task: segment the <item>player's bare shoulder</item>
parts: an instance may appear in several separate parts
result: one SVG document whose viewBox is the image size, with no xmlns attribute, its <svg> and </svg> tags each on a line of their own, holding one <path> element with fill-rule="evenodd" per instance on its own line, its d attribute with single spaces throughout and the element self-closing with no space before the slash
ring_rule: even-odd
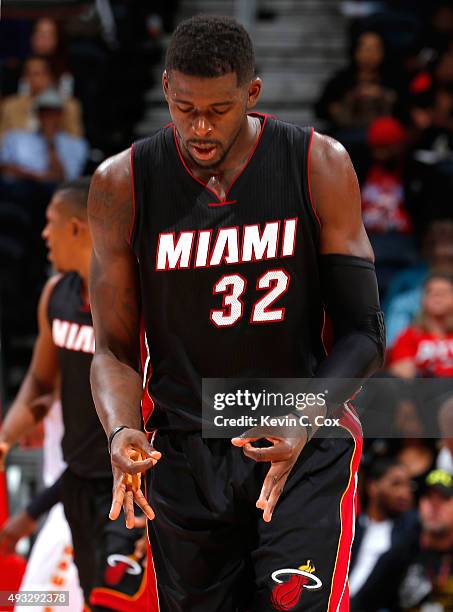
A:
<svg viewBox="0 0 453 612">
<path fill-rule="evenodd" d="M 61 280 L 63 278 L 63 274 L 57 273 L 51 276 L 46 282 L 41 292 L 39 303 L 39 307 L 47 309 L 48 304 L 51 296 L 54 290 L 57 285 Z"/>
<path fill-rule="evenodd" d="M 310 160 L 310 171 L 312 178 L 322 177 L 323 179 L 330 178 L 334 181 L 341 177 L 337 175 L 346 173 L 355 175 L 351 160 L 345 148 L 340 142 L 329 136 L 314 132 L 311 149 Z"/>
<path fill-rule="evenodd" d="M 134 214 L 132 176 L 130 164 L 130 148 L 118 154 L 107 159 L 98 167 L 92 178 L 88 202 L 88 216 L 91 230 L 93 235 L 94 245 L 97 251 L 105 247 L 117 247 L 126 246 L 128 242 Z"/>
<path fill-rule="evenodd" d="M 357 177 L 348 153 L 342 144 L 330 137 L 314 132 L 310 157 L 310 178 L 313 201 L 321 217 L 332 209 L 337 210 L 340 203 L 344 203 L 343 210 L 347 210 L 351 204 L 355 208 L 360 205 L 360 192 Z"/>
<path fill-rule="evenodd" d="M 310 164 L 311 189 L 313 205 L 316 209 L 321 220 L 321 252 L 351 254 L 373 261 L 373 253 L 363 225 L 361 214 L 361 197 L 359 185 L 354 168 L 348 153 L 341 143 L 330 137 L 315 132 L 313 136 Z"/>
</svg>

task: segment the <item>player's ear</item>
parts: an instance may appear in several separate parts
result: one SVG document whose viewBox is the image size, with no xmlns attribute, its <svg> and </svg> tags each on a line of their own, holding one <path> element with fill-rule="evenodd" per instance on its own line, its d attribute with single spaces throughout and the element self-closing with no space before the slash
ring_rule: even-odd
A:
<svg viewBox="0 0 453 612">
<path fill-rule="evenodd" d="M 250 110 L 255 107 L 259 99 L 261 93 L 262 85 L 262 81 L 259 77 L 255 77 L 249 82 L 248 93 L 247 106 L 247 110 Z"/>
<path fill-rule="evenodd" d="M 162 75 L 162 86 L 164 95 L 167 101 L 168 101 L 169 78 L 169 76 L 166 70 L 165 69 Z"/>
<path fill-rule="evenodd" d="M 71 232 L 72 236 L 77 237 L 87 229 L 87 225 L 84 221 L 77 217 L 72 217 L 70 220 L 71 228 Z"/>
<path fill-rule="evenodd" d="M 80 224 L 79 220 L 75 217 L 72 217 L 70 220 L 71 229 L 71 233 L 73 237 L 76 237 L 80 232 Z"/>
</svg>

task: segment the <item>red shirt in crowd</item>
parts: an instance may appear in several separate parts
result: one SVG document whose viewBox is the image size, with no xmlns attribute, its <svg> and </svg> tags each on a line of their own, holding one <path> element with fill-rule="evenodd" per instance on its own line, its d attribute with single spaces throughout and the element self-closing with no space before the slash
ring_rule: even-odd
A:
<svg viewBox="0 0 453 612">
<path fill-rule="evenodd" d="M 427 377 L 449 377 L 453 376 L 453 333 L 449 333 L 445 337 L 441 338 L 434 334 L 423 330 L 415 326 L 409 326 L 397 339 L 390 353 L 389 360 L 391 364 L 404 359 L 413 359 L 419 375 Z"/>
<path fill-rule="evenodd" d="M 390 171 L 375 163 L 371 168 L 361 189 L 362 203 L 362 213 L 364 224 L 367 230 L 374 233 L 393 231 L 401 233 L 410 233 L 412 228 L 410 218 L 405 206 L 403 179 L 400 171 Z"/>
</svg>

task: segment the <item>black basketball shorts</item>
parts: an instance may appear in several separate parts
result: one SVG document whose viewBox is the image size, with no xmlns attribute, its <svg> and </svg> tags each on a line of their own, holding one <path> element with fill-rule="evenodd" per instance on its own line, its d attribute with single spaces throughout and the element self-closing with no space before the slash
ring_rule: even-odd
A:
<svg viewBox="0 0 453 612">
<path fill-rule="evenodd" d="M 74 558 L 87 607 L 93 610 L 113 610 L 125 612 L 132 610 L 139 612 L 150 611 L 150 592 L 146 587 L 147 579 L 147 571 L 142 561 L 134 558 L 135 541 L 143 535 L 143 529 L 135 529 L 130 530 L 126 528 L 123 514 L 115 521 L 111 521 L 108 516 L 112 500 L 112 478 L 99 478 L 95 479 L 81 478 L 67 469 L 63 476 L 62 487 L 62 499 L 66 517 L 70 526 L 73 542 Z"/>
<path fill-rule="evenodd" d="M 302 451 L 286 483 L 270 523 L 265 523 L 255 505 L 269 464 L 251 461 L 228 440 L 203 439 L 199 433 L 188 434 L 155 432 L 154 445 L 162 454 L 162 458 L 147 475 L 147 494 L 156 515 L 156 519 L 147 523 L 152 556 L 149 575 L 156 578 L 158 598 L 151 611 L 170 612 L 262 612 L 280 610 L 312 612 L 345 612 L 349 610 L 349 596 L 347 578 L 357 503 L 357 474 L 362 448 L 361 425 L 352 407 L 345 406 L 340 422 L 342 436 L 325 437 L 315 436 Z"/>
</svg>

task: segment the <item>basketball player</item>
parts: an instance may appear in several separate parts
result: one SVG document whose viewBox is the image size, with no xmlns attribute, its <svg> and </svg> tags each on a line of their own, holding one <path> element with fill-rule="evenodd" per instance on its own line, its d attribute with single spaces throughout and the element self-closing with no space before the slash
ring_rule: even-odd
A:
<svg viewBox="0 0 453 612">
<path fill-rule="evenodd" d="M 142 535 L 142 529 L 127 530 L 124 524 L 115 527 L 108 519 L 112 485 L 112 478 L 106 438 L 96 413 L 90 391 L 89 372 L 94 350 L 94 338 L 87 287 L 92 245 L 87 219 L 88 178 L 83 178 L 62 185 L 55 193 L 47 209 L 47 223 L 42 233 L 49 251 L 49 259 L 59 274 L 49 279 L 42 292 L 38 309 L 39 334 L 34 347 L 32 361 L 18 394 L 6 416 L 0 431 L 0 449 L 3 453 L 27 431 L 43 418 L 49 405 L 39 399 L 58 387 L 60 392 L 64 430 L 62 441 L 63 457 L 68 466 L 60 478 L 60 496 L 72 536 L 75 562 L 87 604 L 113 610 L 129 610 L 132 604 L 139 609 L 146 604 L 141 596 L 146 580 L 142 564 L 134 558 L 135 541 Z"/>
<path fill-rule="evenodd" d="M 340 421 L 350 436 L 326 438 L 307 430 L 292 438 L 250 433 L 233 441 L 201 437 L 201 377 L 279 377 L 364 379 L 380 366 L 383 358 L 384 334 L 371 248 L 362 224 L 358 183 L 348 155 L 339 143 L 313 132 L 253 112 L 263 85 L 255 75 L 254 53 L 248 33 L 232 19 L 216 17 L 196 17 L 178 25 L 167 51 L 163 88 L 173 123 L 100 165 L 90 187 L 89 214 L 94 250 L 90 290 L 97 347 L 91 371 L 93 396 L 110 445 L 114 485 L 111 519 L 117 518 L 123 505 L 128 525 L 133 523 L 134 500 L 152 520 L 148 524 L 161 612 L 216 612 L 284 610 L 348 611 L 347 575 L 354 520 L 357 469 L 361 451 L 360 423 L 346 404 Z M 142 320 L 149 349 L 143 405 L 146 430 L 154 432 L 151 446 L 141 426 L 142 379 L 137 358 Z M 330 316 L 336 339 L 327 357 L 320 342 L 324 308 Z M 147 472 L 148 501 L 129 476 Z"/>
</svg>

